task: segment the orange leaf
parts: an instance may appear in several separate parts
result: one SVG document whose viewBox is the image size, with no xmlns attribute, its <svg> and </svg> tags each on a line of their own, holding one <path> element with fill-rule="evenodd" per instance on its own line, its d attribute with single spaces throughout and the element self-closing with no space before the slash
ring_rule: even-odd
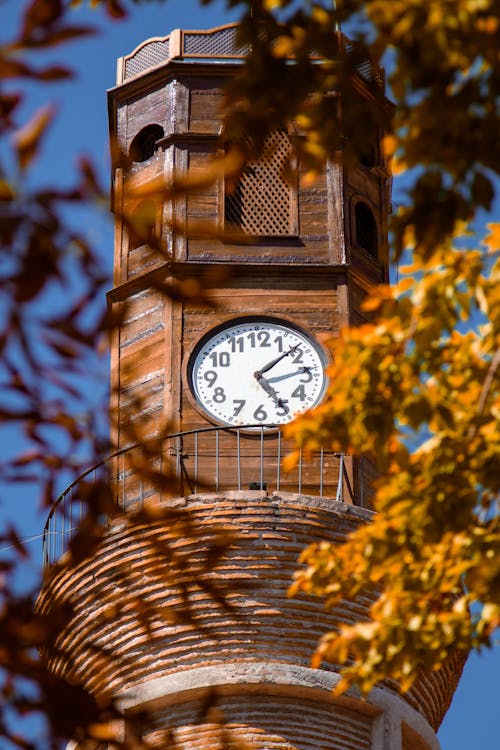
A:
<svg viewBox="0 0 500 750">
<path fill-rule="evenodd" d="M 23 34 L 24 40 L 29 40 L 34 32 L 38 30 L 43 29 L 53 24 L 63 16 L 63 6 L 61 0 L 34 0 L 25 12 Z"/>
<path fill-rule="evenodd" d="M 21 169 L 25 169 L 35 157 L 39 147 L 41 139 L 45 133 L 53 118 L 54 114 L 54 108 L 47 105 L 38 110 L 30 122 L 28 123 L 14 135 L 14 142 L 17 152 L 19 165 Z"/>
<path fill-rule="evenodd" d="M 0 178 L 0 201 L 8 202 L 14 199 L 15 195 L 14 191 L 12 187 L 8 181 L 4 178 Z"/>
<path fill-rule="evenodd" d="M 500 223 L 489 223 L 486 227 L 490 230 L 488 235 L 486 235 L 484 239 L 484 243 L 488 248 L 490 252 L 495 252 L 500 251 Z"/>
<path fill-rule="evenodd" d="M 382 149 L 387 159 L 391 159 L 393 157 L 398 146 L 398 141 L 396 137 L 392 135 L 388 134 L 388 135 L 384 136 L 382 140 Z"/>
<path fill-rule="evenodd" d="M 127 17 L 127 13 L 121 1 L 122 0 L 106 0 L 106 8 L 107 12 L 110 17 L 119 19 Z"/>
</svg>

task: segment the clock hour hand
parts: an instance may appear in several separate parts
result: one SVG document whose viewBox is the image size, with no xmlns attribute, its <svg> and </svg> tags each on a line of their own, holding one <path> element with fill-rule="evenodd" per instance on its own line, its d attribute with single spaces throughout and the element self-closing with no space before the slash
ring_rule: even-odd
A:
<svg viewBox="0 0 500 750">
<path fill-rule="evenodd" d="M 260 370 L 255 372 L 254 375 L 259 382 L 263 374 L 271 369 L 283 359 L 288 356 L 292 353 L 296 351 L 300 344 L 297 344 L 281 355 L 275 359 L 263 366 Z"/>
<path fill-rule="evenodd" d="M 259 384 L 267 394 L 273 398 L 277 402 L 279 402 L 279 398 L 278 394 L 275 390 L 269 383 L 262 375 L 261 373 L 254 373 L 255 376 Z"/>
</svg>

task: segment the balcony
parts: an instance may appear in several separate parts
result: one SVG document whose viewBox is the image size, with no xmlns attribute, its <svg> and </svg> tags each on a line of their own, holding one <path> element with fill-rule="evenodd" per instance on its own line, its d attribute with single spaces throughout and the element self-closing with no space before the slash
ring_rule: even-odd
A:
<svg viewBox="0 0 500 750">
<path fill-rule="evenodd" d="M 78 530 L 85 511 L 89 492 L 100 483 L 109 485 L 117 511 L 139 509 L 145 501 L 166 503 L 173 498 L 190 495 L 248 490 L 264 490 L 268 492 L 285 492 L 328 497 L 340 501 L 354 502 L 353 489 L 347 473 L 343 454 L 322 449 L 315 453 L 303 454 L 300 450 L 297 463 L 293 470 L 284 473 L 281 460 L 291 449 L 291 443 L 285 440 L 280 429 L 273 425 L 246 425 L 238 427 L 211 427 L 175 433 L 146 443 L 136 444 L 116 452 L 83 473 L 58 497 L 49 514 L 43 533 L 43 560 L 45 568 L 52 565 L 67 551 L 69 542 Z"/>
</svg>

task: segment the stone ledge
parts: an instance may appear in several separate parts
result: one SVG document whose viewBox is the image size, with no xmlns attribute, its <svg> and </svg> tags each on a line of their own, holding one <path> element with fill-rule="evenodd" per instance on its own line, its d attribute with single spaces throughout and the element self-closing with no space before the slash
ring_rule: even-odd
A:
<svg viewBox="0 0 500 750">
<path fill-rule="evenodd" d="M 341 679 L 339 674 L 311 668 L 270 662 L 242 662 L 218 666 L 202 667 L 148 681 L 139 687 L 117 694 L 117 705 L 124 711 L 133 713 L 143 710 L 153 711 L 203 697 L 207 692 L 216 688 L 219 695 L 256 693 L 298 695 L 311 698 L 322 703 L 341 706 L 382 721 L 380 728 L 390 719 L 390 724 L 399 726 L 398 735 L 402 724 L 409 726 L 426 742 L 430 750 L 440 750 L 439 742 L 429 723 L 401 697 L 383 688 L 374 688 L 365 700 L 357 690 L 350 690 L 344 695 L 337 697 L 332 692 Z"/>
<path fill-rule="evenodd" d="M 228 491 L 224 490 L 217 492 L 197 493 L 180 497 L 170 498 L 163 503 L 167 505 L 181 505 L 189 507 L 191 503 L 213 503 L 218 500 L 249 501 L 254 502 L 259 500 L 263 502 L 267 501 L 270 507 L 278 507 L 282 504 L 287 505 L 301 505 L 309 508 L 326 510 L 334 516 L 350 516 L 365 522 L 370 522 L 374 515 L 374 511 L 337 500 L 329 496 L 320 496 L 282 491 L 273 491 L 270 495 L 264 490 L 240 490 Z"/>
</svg>

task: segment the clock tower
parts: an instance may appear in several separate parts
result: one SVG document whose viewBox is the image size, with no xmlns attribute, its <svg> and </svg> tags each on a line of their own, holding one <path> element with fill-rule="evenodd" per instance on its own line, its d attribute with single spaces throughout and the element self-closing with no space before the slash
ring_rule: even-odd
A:
<svg viewBox="0 0 500 750">
<path fill-rule="evenodd" d="M 436 730 L 451 699 L 462 666 L 459 658 L 437 674 L 424 675 L 405 696 L 392 683 L 375 688 L 367 701 L 352 692 L 338 699 L 331 694 L 340 677 L 334 664 L 311 670 L 310 659 L 317 641 L 339 618 L 346 622 L 367 618 L 369 595 L 331 614 L 305 596 L 292 601 L 286 596 L 300 552 L 307 544 L 322 540 L 337 541 L 370 519 L 370 494 L 374 471 L 370 463 L 320 448 L 317 454 L 300 457 L 294 470 L 284 474 L 281 463 L 288 446 L 281 430 L 293 417 L 320 403 L 327 384 L 328 356 L 323 337 L 365 320 L 361 304 L 370 286 L 388 281 L 388 179 L 378 131 L 374 133 L 360 161 L 346 164 L 340 151 L 310 181 L 293 156 L 293 139 L 301 136 L 295 125 L 267 136 L 261 155 L 246 165 L 236 184 L 220 173 L 210 184 L 197 178 L 226 152 L 221 136 L 224 88 L 248 52 L 239 42 L 235 24 L 204 31 L 176 31 L 148 40 L 118 62 L 118 83 L 108 94 L 112 152 L 112 204 L 115 215 L 114 284 L 108 299 L 119 323 L 112 337 L 111 360 L 113 437 L 119 452 L 98 468 L 109 470 L 117 501 L 124 513 L 110 524 L 94 559 L 50 577 L 41 600 L 43 608 L 59 597 L 70 599 L 75 618 L 58 642 L 63 667 L 95 693 L 104 687 L 129 714 L 148 711 L 142 734 L 155 747 L 250 747 L 262 750 L 437 750 Z M 221 529 L 232 540 L 210 573 L 210 585 L 182 588 L 183 561 L 199 560 Z M 147 504 L 183 510 L 203 536 L 194 540 L 189 528 L 175 537 L 176 522 L 150 516 L 148 522 L 126 523 L 127 512 Z M 51 565 L 66 548 L 60 519 L 67 516 L 77 482 L 59 500 L 47 524 L 46 563 Z M 357 97 L 383 102 L 383 72 L 367 60 L 352 77 Z M 139 599 L 155 607 L 156 616 L 145 630 L 134 608 Z M 121 609 L 111 618 L 108 610 L 118 591 Z M 175 185 L 197 181 L 198 188 L 183 194 Z M 189 619 L 172 615 L 189 601 Z M 225 604 L 212 594 L 219 585 L 227 592 Z M 338 34 L 338 43 L 348 52 L 352 44 Z"/>
<path fill-rule="evenodd" d="M 361 303 L 369 286 L 388 280 L 387 216 L 389 209 L 388 176 L 380 145 L 381 132 L 373 133 L 363 161 L 347 166 L 340 152 L 325 165 L 312 183 L 304 180 L 301 165 L 293 159 L 292 140 L 301 134 L 292 122 L 288 131 L 273 132 L 267 139 L 261 156 L 247 165 L 236 186 L 223 176 L 189 194 L 171 193 L 176 180 L 193 180 L 225 151 L 221 138 L 224 85 L 240 64 L 246 50 L 238 47 L 235 25 L 198 33 L 176 30 L 166 38 L 149 40 L 119 61 L 118 86 L 109 92 L 110 128 L 115 152 L 126 156 L 113 167 L 113 208 L 116 216 L 115 277 L 109 303 L 124 317 L 112 343 L 112 391 L 117 445 L 210 426 L 256 426 L 240 432 L 246 458 L 242 463 L 242 486 L 254 485 L 261 475 L 254 462 L 259 424 L 266 428 L 265 450 L 272 451 L 280 437 L 267 426 L 283 424 L 320 401 L 326 385 L 325 370 L 328 360 L 321 336 L 364 321 Z M 343 470 L 350 494 L 363 506 L 368 506 L 373 469 L 367 460 L 356 462 L 345 456 Z M 352 83 L 358 96 L 380 101 L 384 74 L 368 64 Z M 338 457 L 330 455 L 324 477 L 330 495 L 337 495 Z M 220 470 L 231 469 L 232 446 L 220 445 Z M 296 488 L 297 477 L 281 475 L 280 487 Z M 308 490 L 314 490 L 318 477 L 306 478 Z M 275 489 L 275 479 L 265 476 L 266 489 Z M 206 289 L 207 301 L 189 292 Z M 170 300 L 161 289 L 175 292 Z"/>
</svg>

